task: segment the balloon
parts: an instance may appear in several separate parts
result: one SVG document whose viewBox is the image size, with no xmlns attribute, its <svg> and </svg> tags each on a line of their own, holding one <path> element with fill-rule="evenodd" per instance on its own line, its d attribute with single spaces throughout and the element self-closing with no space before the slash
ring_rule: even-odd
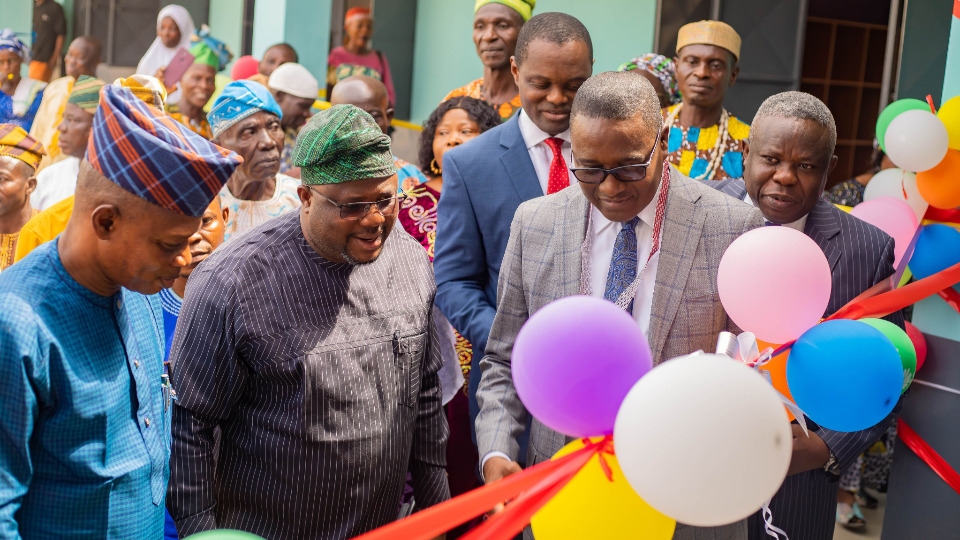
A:
<svg viewBox="0 0 960 540">
<path fill-rule="evenodd" d="M 629 538 L 641 540 L 671 540 L 676 526 L 676 521 L 655 510 L 640 498 L 624 477 L 616 456 L 605 454 L 594 458 L 582 469 L 543 507 L 532 517 L 531 524 L 535 537 L 539 540 L 582 538 Z M 553 457 L 559 458 L 583 447 L 582 439 L 568 444 Z M 600 457 L 605 460 L 612 477 L 612 482 L 606 475 L 600 463 Z"/>
<path fill-rule="evenodd" d="M 786 373 L 786 367 L 789 356 L 789 349 L 774 357 L 766 364 L 758 368 L 767 373 L 770 377 L 770 381 L 774 388 L 787 398 L 793 401 L 787 382 Z M 758 346 L 761 351 L 768 347 L 772 347 L 774 350 L 778 349 L 781 345 L 758 341 Z M 796 418 L 790 411 L 785 409 L 790 422 Z"/>
<path fill-rule="evenodd" d="M 929 111 L 929 106 L 926 102 L 916 99 L 908 98 L 895 101 L 884 108 L 877 120 L 876 133 L 876 137 L 882 150 L 884 147 L 885 135 L 892 120 L 900 114 L 909 110 L 925 110 Z"/>
<path fill-rule="evenodd" d="M 244 531 L 225 529 L 219 529 L 217 530 L 209 530 L 191 535 L 185 538 L 191 540 L 264 540 L 263 537 Z"/>
<path fill-rule="evenodd" d="M 813 240 L 801 232 L 783 226 L 757 228 L 742 235 L 729 245 L 720 262 L 717 277 L 718 292 L 725 311 L 740 328 L 754 333 L 759 340 L 775 343 L 785 343 L 791 341 L 818 322 L 827 308 L 832 284 L 830 268 L 822 251 Z"/>
<path fill-rule="evenodd" d="M 928 110 L 910 110 L 902 113 L 892 120 L 885 135 L 885 152 L 893 163 L 904 170 L 918 172 L 933 168 L 944 158 L 948 149 L 948 134 L 943 122 Z"/>
<path fill-rule="evenodd" d="M 960 96 L 956 96 L 943 103 L 937 115 L 943 122 L 947 128 L 949 137 L 949 147 L 956 150 L 960 150 Z"/>
<path fill-rule="evenodd" d="M 917 368 L 917 351 L 909 335 L 905 331 L 895 324 L 886 320 L 873 318 L 865 318 L 860 321 L 873 327 L 880 331 L 888 338 L 896 349 L 900 357 L 903 368 L 903 384 L 901 393 L 905 391 L 913 381 Z"/>
<path fill-rule="evenodd" d="M 899 354 L 890 341 L 878 330 L 860 321 L 838 319 L 821 323 L 802 335 L 793 346 L 787 368 L 788 384 L 796 403 L 809 418 L 823 427 L 836 431 L 851 432 L 866 429 L 882 421 L 896 405 L 903 385 L 903 369 Z"/>
<path fill-rule="evenodd" d="M 890 197 L 883 197 L 863 202 L 852 209 L 850 214 L 879 228 L 893 238 L 895 242 L 894 249 L 895 261 L 893 266 L 898 267 L 918 227 L 918 221 L 913 209 L 903 200 Z"/>
<path fill-rule="evenodd" d="M 917 279 L 922 279 L 952 266 L 960 262 L 960 231 L 947 225 L 939 224 L 932 224 L 921 227 L 913 254 L 908 263 L 911 271 Z"/>
<path fill-rule="evenodd" d="M 627 395 L 616 420 L 614 443 L 624 475 L 642 499 L 659 511 L 683 523 L 698 526 L 717 526 L 735 522 L 754 513 L 778 491 L 785 477 L 792 455 L 792 431 L 777 393 L 756 371 L 725 356 L 699 353 L 664 362 L 640 380 Z"/>
<path fill-rule="evenodd" d="M 910 322 L 906 322 L 905 325 L 907 334 L 910 338 L 916 350 L 916 371 L 919 371 L 925 362 L 927 354 L 927 346 L 925 338 L 923 334 L 915 325 Z"/>
<path fill-rule="evenodd" d="M 535 313 L 523 326 L 517 336 L 512 355 L 512 370 L 515 387 L 522 402 L 532 415 L 551 429 L 573 437 L 585 437 L 611 434 L 617 412 L 624 397 L 630 389 L 652 366 L 652 355 L 646 338 L 633 317 L 609 301 L 589 296 L 571 296 L 552 302 Z"/>
<path fill-rule="evenodd" d="M 960 205 L 960 150 L 950 149 L 939 164 L 931 169 L 917 174 L 917 188 L 922 197 L 931 205 L 937 208 L 951 209 Z"/>
<path fill-rule="evenodd" d="M 892 197 L 904 201 L 913 209 L 918 221 L 923 219 L 929 204 L 921 195 L 917 187 L 917 174 L 893 167 L 877 172 L 869 181 L 864 192 L 864 202 L 881 197 Z"/>
</svg>

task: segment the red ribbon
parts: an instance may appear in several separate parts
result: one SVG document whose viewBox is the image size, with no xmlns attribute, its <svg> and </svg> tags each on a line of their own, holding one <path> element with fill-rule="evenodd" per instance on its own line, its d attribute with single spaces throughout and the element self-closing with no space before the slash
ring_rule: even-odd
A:
<svg viewBox="0 0 960 540">
<path fill-rule="evenodd" d="M 960 281 L 960 262 L 942 271 L 928 277 L 886 292 L 878 292 L 890 288 L 890 284 L 886 280 L 876 285 L 840 309 L 825 320 L 846 319 L 879 318 L 906 307 L 932 295 L 938 294 L 947 289 L 942 295 L 953 296 L 951 292 L 955 293 L 951 288 Z M 954 308 L 960 311 L 960 305 L 953 305 Z"/>
<path fill-rule="evenodd" d="M 486 512 L 498 504 L 513 499 L 502 511 L 462 538 L 471 540 L 508 539 L 515 535 L 529 523 L 531 517 L 559 491 L 593 456 L 602 451 L 612 442 L 612 435 L 596 442 L 587 442 L 585 446 L 562 457 L 541 463 L 509 476 L 499 481 L 476 489 L 416 513 L 409 517 L 384 526 L 359 536 L 355 540 L 392 540 L 398 538 L 409 540 L 433 538 L 469 520 Z"/>
<path fill-rule="evenodd" d="M 922 438 L 908 425 L 902 419 L 898 419 L 898 437 L 922 460 L 953 489 L 960 495 L 960 475 Z"/>
</svg>

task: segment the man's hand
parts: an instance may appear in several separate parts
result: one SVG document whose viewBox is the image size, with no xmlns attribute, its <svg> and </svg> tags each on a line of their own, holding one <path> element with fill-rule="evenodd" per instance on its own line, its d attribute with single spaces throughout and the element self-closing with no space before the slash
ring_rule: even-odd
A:
<svg viewBox="0 0 960 540">
<path fill-rule="evenodd" d="M 793 449 L 791 462 L 787 474 L 792 475 L 825 466 L 830 457 L 830 451 L 826 444 L 818 435 L 811 431 L 808 437 L 800 426 L 792 423 L 793 439 Z"/>
<path fill-rule="evenodd" d="M 483 466 L 483 475 L 486 484 L 490 484 L 510 475 L 521 471 L 520 466 L 516 463 L 499 456 L 495 456 L 488 459 Z M 493 515 L 503 510 L 504 504 L 497 504 L 487 515 Z"/>
</svg>

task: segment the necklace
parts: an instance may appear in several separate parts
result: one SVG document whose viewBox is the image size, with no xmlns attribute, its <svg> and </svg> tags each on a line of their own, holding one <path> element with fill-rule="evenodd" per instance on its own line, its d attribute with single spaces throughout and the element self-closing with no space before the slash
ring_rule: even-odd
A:
<svg viewBox="0 0 960 540">
<path fill-rule="evenodd" d="M 716 171 L 722 162 L 722 158 L 726 151 L 726 147 L 729 136 L 729 120 L 730 116 L 727 110 L 723 108 L 718 127 L 719 132 L 713 148 L 708 151 L 708 155 L 712 155 L 707 167 L 703 173 L 694 179 L 701 180 L 711 180 L 715 179 Z M 679 113 L 682 107 L 682 103 L 680 103 L 670 112 L 666 120 L 666 124 L 672 128 L 674 123 L 679 117 Z M 677 127 L 682 130 L 682 125 Z"/>
</svg>

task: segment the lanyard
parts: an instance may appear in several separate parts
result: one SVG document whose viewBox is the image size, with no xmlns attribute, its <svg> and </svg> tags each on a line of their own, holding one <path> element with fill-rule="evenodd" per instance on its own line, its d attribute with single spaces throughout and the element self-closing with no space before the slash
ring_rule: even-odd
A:
<svg viewBox="0 0 960 540">
<path fill-rule="evenodd" d="M 653 242 L 649 256 L 633 281 L 619 296 L 616 303 L 621 309 L 627 310 L 633 300 L 640 285 L 643 276 L 651 259 L 659 252 L 661 232 L 670 181 L 669 167 L 665 159 L 663 163 L 660 188 L 653 227 Z M 590 254 L 592 246 L 592 211 L 588 211 L 587 230 L 581 249 L 582 268 L 580 282 L 580 294 L 590 296 L 592 292 L 590 274 Z"/>
</svg>

